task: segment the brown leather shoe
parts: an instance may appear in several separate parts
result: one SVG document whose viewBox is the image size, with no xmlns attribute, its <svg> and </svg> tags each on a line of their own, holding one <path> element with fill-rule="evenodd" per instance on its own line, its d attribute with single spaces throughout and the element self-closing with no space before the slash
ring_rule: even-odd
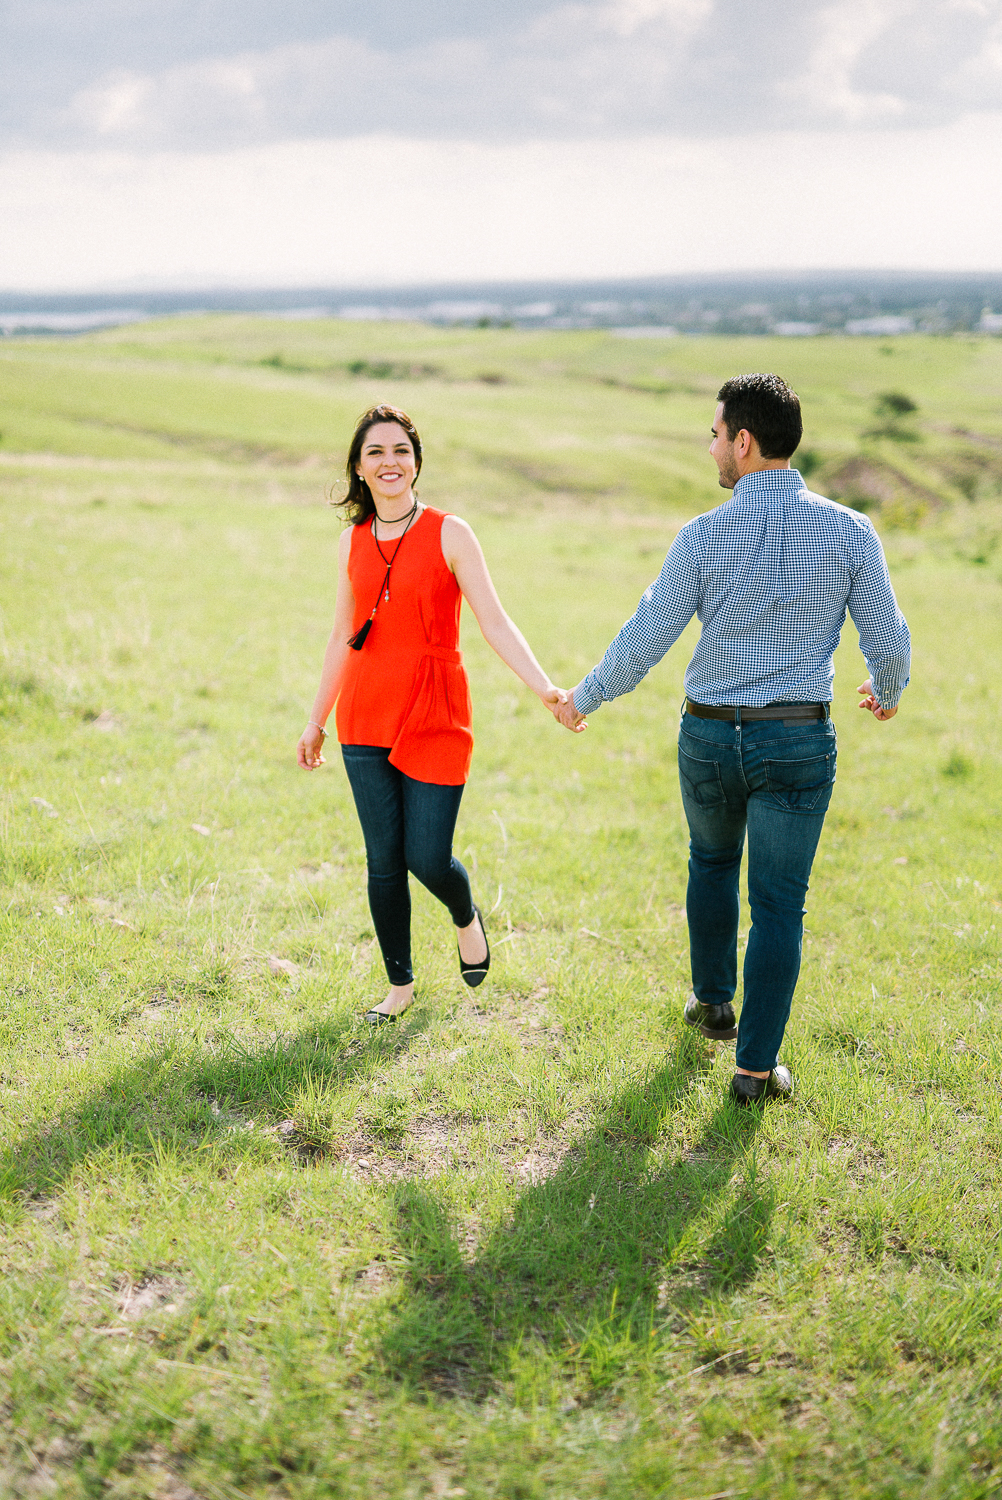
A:
<svg viewBox="0 0 1002 1500">
<path fill-rule="evenodd" d="M 788 1100 L 793 1095 L 793 1082 L 791 1074 L 785 1066 L 777 1064 L 767 1078 L 758 1078 L 742 1074 L 735 1074 L 731 1080 L 730 1089 L 732 1098 L 739 1104 L 744 1106 L 762 1102 L 770 1098 Z"/>
</svg>

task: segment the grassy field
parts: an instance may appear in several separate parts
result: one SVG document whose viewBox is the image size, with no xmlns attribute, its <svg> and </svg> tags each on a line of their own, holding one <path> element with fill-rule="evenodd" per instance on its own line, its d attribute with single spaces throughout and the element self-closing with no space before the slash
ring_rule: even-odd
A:
<svg viewBox="0 0 1002 1500">
<path fill-rule="evenodd" d="M 678 341 L 205 317 L 151 323 L 73 342 L 0 342 L 3 945 L 1 958 L 0 1493 L 75 1497 L 502 1497 L 506 1500 L 706 1500 L 712 1496 L 986 1497 L 1002 1494 L 1002 1048 L 999 1041 L 1002 340 Z M 803 466 L 814 486 L 868 508 L 881 530 L 914 641 L 913 682 L 898 718 L 883 727 L 852 707 L 864 670 L 850 626 L 837 661 L 838 783 L 812 882 L 803 970 L 784 1053 L 798 1084 L 794 1105 L 742 1114 L 725 1100 L 734 1055 L 686 1032 L 685 838 L 673 744 L 692 630 L 639 689 L 568 736 L 467 629 L 478 747 L 458 833 L 496 954 L 489 983 L 474 993 L 460 983 L 448 918 L 422 891 L 414 899 L 418 1002 L 400 1026 L 371 1035 L 359 1017 L 385 987 L 365 902 L 362 844 L 339 759 L 309 778 L 293 762 L 332 616 L 337 519 L 326 505 L 355 416 L 377 398 L 407 406 L 427 441 L 422 497 L 475 523 L 503 598 L 557 682 L 575 684 L 655 575 L 678 525 L 721 499 L 706 447 L 716 387 L 731 372 L 774 367 L 796 384 L 807 408 Z"/>
</svg>

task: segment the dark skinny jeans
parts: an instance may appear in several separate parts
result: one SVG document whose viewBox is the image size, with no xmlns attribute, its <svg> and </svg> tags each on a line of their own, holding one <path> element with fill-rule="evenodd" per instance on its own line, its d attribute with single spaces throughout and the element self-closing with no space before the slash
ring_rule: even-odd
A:
<svg viewBox="0 0 1002 1500">
<path fill-rule="evenodd" d="M 467 927 L 474 919 L 471 885 L 465 868 L 452 854 L 452 842 L 464 785 L 439 785 L 412 779 L 390 764 L 388 747 L 342 744 L 342 756 L 364 836 L 367 864 L 369 906 L 390 984 L 403 986 L 412 982 L 410 930 L 411 908 L 408 871 L 447 907 L 456 927 Z"/>
</svg>

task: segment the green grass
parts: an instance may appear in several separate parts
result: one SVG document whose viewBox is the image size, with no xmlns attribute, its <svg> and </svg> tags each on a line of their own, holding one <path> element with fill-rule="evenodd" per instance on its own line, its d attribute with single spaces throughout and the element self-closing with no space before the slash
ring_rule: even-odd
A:
<svg viewBox="0 0 1002 1500">
<path fill-rule="evenodd" d="M 0 343 L 0 500 L 3 516 L 0 1040 L 2 1491 L 75 1497 L 577 1497 L 994 1496 L 1002 1490 L 1002 1127 L 999 924 L 1002 343 L 983 339 L 626 342 L 601 334 L 529 334 L 210 317 L 163 321 L 67 343 Z M 802 976 L 784 1051 L 798 1082 L 793 1106 L 744 1115 L 725 1099 L 733 1055 L 686 1032 L 685 832 L 675 777 L 674 733 L 692 630 L 639 689 L 569 737 L 467 629 L 478 747 L 456 841 L 488 917 L 495 967 L 480 991 L 460 984 L 448 919 L 421 890 L 414 895 L 419 1002 L 398 1027 L 370 1035 L 358 1018 L 384 987 L 365 900 L 362 846 L 339 758 L 308 778 L 293 763 L 332 614 L 337 519 L 323 503 L 355 415 L 376 398 L 406 405 L 428 445 L 421 494 L 475 522 L 503 598 L 556 680 L 573 686 L 634 607 L 680 523 L 720 499 L 705 447 L 718 382 L 743 368 L 779 368 L 802 392 L 811 483 L 871 507 L 914 635 L 914 681 L 894 722 L 881 727 L 852 706 L 864 669 L 850 627 L 836 663 L 839 780 L 812 880 Z"/>
</svg>

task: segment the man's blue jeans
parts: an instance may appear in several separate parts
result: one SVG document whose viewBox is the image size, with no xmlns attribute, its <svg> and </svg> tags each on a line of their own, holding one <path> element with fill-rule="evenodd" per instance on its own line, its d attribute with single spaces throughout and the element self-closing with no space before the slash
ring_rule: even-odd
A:
<svg viewBox="0 0 1002 1500">
<path fill-rule="evenodd" d="M 744 988 L 736 1051 L 736 1066 L 760 1073 L 775 1067 L 800 969 L 804 907 L 810 873 L 836 774 L 836 733 L 830 718 L 787 726 L 780 720 L 759 720 L 743 724 L 697 717 L 685 712 L 680 728 L 678 758 L 682 800 L 691 835 L 687 903 L 693 991 L 706 1006 L 732 1002 L 736 991 L 740 864 L 747 830 L 748 884 L 751 924 L 744 964 Z"/>
</svg>

